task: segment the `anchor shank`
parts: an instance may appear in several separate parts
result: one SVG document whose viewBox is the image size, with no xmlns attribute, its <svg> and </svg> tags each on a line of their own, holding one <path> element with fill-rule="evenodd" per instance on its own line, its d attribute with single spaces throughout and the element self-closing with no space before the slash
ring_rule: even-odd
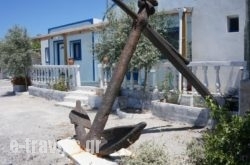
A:
<svg viewBox="0 0 250 165">
<path fill-rule="evenodd" d="M 191 84 L 204 99 L 206 99 L 206 97 L 210 97 L 213 101 L 215 104 L 219 105 L 219 104 L 212 94 L 209 91 L 200 81 L 192 72 L 192 71 L 185 65 L 189 63 L 175 50 L 171 44 L 158 33 L 151 28 L 149 24 L 148 24 L 144 30 L 143 33 L 153 44 L 154 46 L 160 50 L 162 54 L 166 56 L 167 58 L 175 67 Z M 120 0 L 113 0 L 117 5 L 133 19 L 136 19 L 137 15 L 130 9 Z"/>
<path fill-rule="evenodd" d="M 98 139 L 100 140 L 109 115 L 116 97 L 119 91 L 125 75 L 128 69 L 128 66 L 131 59 L 136 48 L 136 46 L 140 38 L 142 32 L 145 27 L 146 27 L 148 18 L 148 14 L 146 8 L 145 8 L 137 15 L 137 19 L 130 33 L 129 37 L 123 50 L 121 53 L 118 64 L 116 66 L 110 82 L 105 93 L 100 109 L 96 115 L 92 125 L 89 133 L 86 138 L 86 140 Z"/>
</svg>

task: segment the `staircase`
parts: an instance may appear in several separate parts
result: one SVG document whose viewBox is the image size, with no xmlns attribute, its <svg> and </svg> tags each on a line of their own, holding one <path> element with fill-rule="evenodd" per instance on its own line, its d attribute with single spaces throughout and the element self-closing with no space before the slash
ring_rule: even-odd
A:
<svg viewBox="0 0 250 165">
<path fill-rule="evenodd" d="M 89 107 L 89 98 L 94 98 L 94 100 L 98 99 L 99 97 L 99 101 L 101 99 L 102 89 L 98 87 L 90 86 L 82 86 L 77 89 L 77 90 L 69 92 L 68 93 L 64 98 L 64 101 L 62 102 L 57 102 L 56 105 L 59 106 L 70 108 L 74 108 L 77 100 L 80 100 L 82 104 L 82 106 L 86 106 Z M 91 105 L 91 108 L 94 108 L 94 105 Z"/>
</svg>

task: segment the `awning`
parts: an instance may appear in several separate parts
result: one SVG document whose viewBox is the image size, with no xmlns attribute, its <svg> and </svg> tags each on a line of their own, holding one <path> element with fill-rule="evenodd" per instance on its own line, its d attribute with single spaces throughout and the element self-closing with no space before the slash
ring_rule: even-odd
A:
<svg viewBox="0 0 250 165">
<path fill-rule="evenodd" d="M 85 25 L 80 27 L 67 29 L 68 30 L 63 30 L 55 32 L 54 32 L 44 35 L 37 36 L 32 38 L 32 40 L 45 40 L 50 39 L 56 36 L 72 35 L 73 34 L 86 33 L 100 31 L 106 26 L 107 26 L 108 23 L 107 22 L 103 22 L 101 23 L 93 24 L 89 25 Z"/>
</svg>

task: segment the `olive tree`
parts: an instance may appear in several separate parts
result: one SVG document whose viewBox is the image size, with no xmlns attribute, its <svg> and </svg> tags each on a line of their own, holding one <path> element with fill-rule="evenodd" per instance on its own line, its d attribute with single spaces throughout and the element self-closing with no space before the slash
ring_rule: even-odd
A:
<svg viewBox="0 0 250 165">
<path fill-rule="evenodd" d="M 26 78 L 28 75 L 28 70 L 31 65 L 31 61 L 32 49 L 31 39 L 28 37 L 27 30 L 24 28 L 16 25 L 11 28 L 8 31 L 4 39 L 1 41 L 0 46 L 0 62 L 1 66 L 7 70 L 10 75 L 14 78 L 21 78 L 19 77 Z"/>
<path fill-rule="evenodd" d="M 96 49 L 97 57 L 99 61 L 103 61 L 104 57 L 108 57 L 110 65 L 117 62 L 120 54 L 125 44 L 130 31 L 132 27 L 133 21 L 132 19 L 120 10 L 110 10 L 107 14 L 107 19 L 109 23 L 100 34 L 100 41 L 95 45 Z M 144 87 L 146 86 L 147 78 L 148 73 L 153 66 L 160 60 L 161 54 L 145 36 L 141 36 L 140 40 L 137 46 L 137 48 L 130 63 L 130 69 L 135 69 L 137 70 L 144 69 L 145 73 L 144 76 Z M 152 27 L 156 29 L 161 35 L 168 39 L 168 30 L 172 22 L 166 14 L 162 11 L 157 13 L 150 18 L 149 23 Z M 135 10 L 136 8 L 134 3 L 130 3 L 130 7 Z M 173 45 L 176 46 L 175 43 L 172 42 Z"/>
</svg>

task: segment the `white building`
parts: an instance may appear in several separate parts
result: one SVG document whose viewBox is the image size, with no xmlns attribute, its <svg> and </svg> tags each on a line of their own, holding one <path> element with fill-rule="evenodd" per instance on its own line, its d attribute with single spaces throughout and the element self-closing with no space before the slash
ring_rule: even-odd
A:
<svg viewBox="0 0 250 165">
<path fill-rule="evenodd" d="M 41 49 L 42 65 L 50 66 L 55 65 L 68 65 L 68 58 L 73 58 L 74 64 L 80 66 L 80 70 L 81 84 L 87 83 L 98 82 L 98 68 L 97 66 L 98 62 L 93 51 L 95 43 L 97 42 L 98 34 L 97 32 L 106 25 L 99 19 L 92 18 L 87 20 L 80 21 L 54 27 L 48 29 L 48 34 L 36 37 L 33 39 L 37 39 L 41 40 Z"/>
<path fill-rule="evenodd" d="M 212 93 L 223 93 L 232 88 L 237 88 L 241 79 L 245 76 L 244 71 L 247 67 L 247 63 L 249 63 L 250 55 L 245 53 L 245 34 L 249 31 L 246 27 L 247 13 L 247 0 L 162 0 L 158 0 L 159 4 L 157 11 L 164 11 L 175 18 L 177 23 L 175 26 L 178 30 L 179 38 L 179 52 L 191 61 L 190 66 L 199 79 L 207 86 Z M 42 65 L 58 65 L 67 64 L 66 59 L 72 56 L 75 60 L 75 64 L 80 65 L 81 82 L 95 82 L 99 81 L 98 76 L 97 62 L 92 49 L 96 40 L 96 31 L 102 29 L 105 24 L 95 19 L 91 19 L 61 26 L 49 29 L 49 34 L 37 38 L 42 39 Z M 151 85 L 156 86 L 162 79 L 169 65 L 163 62 L 155 67 L 151 73 Z M 187 89 L 192 90 L 188 85 L 188 83 L 178 75 L 175 80 L 179 82 L 179 89 L 186 91 Z M 111 0 L 107 0 L 108 6 L 115 6 Z"/>
<path fill-rule="evenodd" d="M 246 28 L 247 16 L 247 0 L 186 0 L 158 0 L 159 5 L 157 8 L 158 11 L 164 11 L 169 15 L 176 19 L 177 23 L 175 26 L 178 27 L 179 39 L 179 51 L 181 55 L 187 58 L 191 61 L 190 66 L 201 81 L 214 93 L 223 93 L 232 88 L 237 88 L 240 80 L 244 75 L 244 69 L 246 69 L 249 62 L 249 57 L 250 55 L 245 53 L 245 35 L 249 29 Z M 156 83 L 151 83 L 154 85 L 163 79 L 164 72 L 166 72 L 166 64 L 158 64 L 153 72 L 156 72 Z M 179 88 L 186 90 L 189 88 L 187 83 L 178 76 L 179 82 Z M 109 2 L 109 6 L 113 5 L 111 0 Z"/>
</svg>

